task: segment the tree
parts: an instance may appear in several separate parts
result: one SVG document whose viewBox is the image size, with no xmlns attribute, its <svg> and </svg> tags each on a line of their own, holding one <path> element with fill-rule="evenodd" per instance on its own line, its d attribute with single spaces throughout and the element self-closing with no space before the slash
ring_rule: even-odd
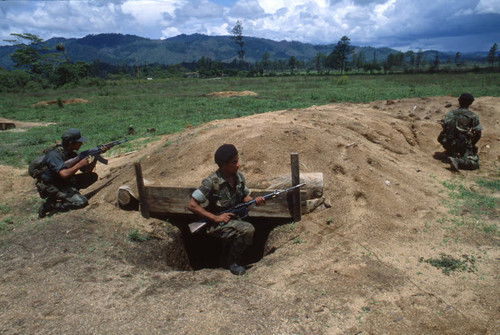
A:
<svg viewBox="0 0 500 335">
<path fill-rule="evenodd" d="M 395 56 L 394 54 L 390 53 L 388 56 L 386 61 L 383 66 L 384 67 L 384 71 L 388 71 L 389 70 L 394 66 L 396 65 Z"/>
<path fill-rule="evenodd" d="M 62 52 L 64 56 L 67 63 L 71 62 L 67 54 L 66 49 L 64 45 L 65 44 L 60 43 L 55 46 L 56 51 L 61 52 Z"/>
<path fill-rule="evenodd" d="M 321 74 L 325 64 L 326 56 L 320 52 L 318 52 L 314 58 L 314 64 L 315 68 L 319 75 L 320 74 Z"/>
<path fill-rule="evenodd" d="M 353 55 L 353 59 L 352 62 L 354 66 L 358 69 L 360 69 L 364 67 L 365 63 L 365 58 L 363 53 L 361 51 L 356 57 L 356 54 Z"/>
<path fill-rule="evenodd" d="M 39 74 L 42 72 L 41 68 L 42 52 L 45 48 L 45 42 L 36 35 L 31 34 L 27 33 L 23 34 L 12 33 L 11 35 L 18 38 L 4 41 L 14 44 L 17 48 L 11 55 L 11 59 L 15 64 L 14 66 L 18 68 L 28 67 L 30 72 L 34 74 Z M 25 40 L 30 44 L 24 44 L 23 41 Z"/>
<path fill-rule="evenodd" d="M 415 63 L 415 56 L 414 52 L 410 50 L 405 53 L 405 57 L 408 57 L 409 61 L 410 68 L 414 68 L 413 67 Z"/>
<path fill-rule="evenodd" d="M 244 63 L 244 58 L 245 52 L 243 48 L 244 44 L 243 37 L 243 27 L 242 23 L 239 19 L 236 23 L 236 25 L 232 28 L 231 33 L 232 31 L 233 36 L 231 37 L 239 47 L 239 49 L 237 53 L 240 60 L 240 66 L 243 67 Z"/>
<path fill-rule="evenodd" d="M 328 66 L 334 68 L 339 68 L 341 74 L 343 74 L 346 64 L 348 56 L 351 51 L 350 40 L 347 36 L 343 36 L 339 41 L 330 55 L 328 56 L 327 61 Z"/>
<path fill-rule="evenodd" d="M 440 61 L 438 52 L 436 50 L 435 57 L 435 58 L 432 66 L 430 70 L 431 72 L 438 71 L 439 69 L 439 67 Z"/>
<path fill-rule="evenodd" d="M 11 54 L 11 58 L 17 68 L 28 68 L 30 73 L 35 74 L 50 73 L 56 65 L 61 63 L 60 55 L 50 49 L 43 40 L 36 35 L 28 33 L 21 34 L 15 33 L 10 33 L 17 39 L 7 40 L 4 41 L 11 43 L 18 48 Z"/>
<path fill-rule="evenodd" d="M 270 56 L 269 52 L 265 52 L 259 65 L 259 72 L 261 72 L 261 76 L 264 72 L 269 71 L 271 62 L 270 61 Z"/>
<path fill-rule="evenodd" d="M 461 56 L 460 52 L 457 52 L 455 55 L 455 57 L 454 62 L 457 67 L 461 66 L 462 65 L 461 60 L 460 61 Z"/>
<path fill-rule="evenodd" d="M 291 71 L 291 74 L 294 75 L 294 71 L 297 66 L 297 59 L 293 56 L 292 55 L 289 59 L 288 64 Z"/>
<path fill-rule="evenodd" d="M 376 50 L 374 50 L 373 57 L 373 59 L 371 63 L 367 63 L 363 65 L 364 70 L 370 72 L 370 74 L 373 74 L 374 71 L 380 71 L 380 66 L 377 61 L 376 54 Z"/>
<path fill-rule="evenodd" d="M 421 48 L 417 53 L 416 60 L 416 67 L 417 71 L 419 71 L 421 64 L 422 66 L 423 60 L 423 52 Z"/>
<path fill-rule="evenodd" d="M 498 44 L 496 43 L 494 43 L 492 47 L 491 47 L 489 52 L 487 56 L 487 61 L 490 66 L 493 66 L 495 61 L 496 53 L 498 48 Z"/>
</svg>

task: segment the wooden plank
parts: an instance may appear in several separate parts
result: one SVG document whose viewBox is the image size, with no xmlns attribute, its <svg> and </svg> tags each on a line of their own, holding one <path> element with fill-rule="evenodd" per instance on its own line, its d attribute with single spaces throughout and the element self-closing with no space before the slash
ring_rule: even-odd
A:
<svg viewBox="0 0 500 335">
<path fill-rule="evenodd" d="M 143 177 L 142 172 L 142 168 L 140 164 L 141 163 L 135 163 L 136 180 L 138 189 L 140 206 L 141 213 L 145 218 L 149 218 L 150 216 L 150 212 L 148 204 L 147 198 L 145 195 L 145 189 Z"/>
<path fill-rule="evenodd" d="M 291 176 L 292 186 L 297 186 L 300 182 L 299 159 L 298 153 L 291 153 Z M 296 189 L 292 191 L 292 201 L 291 199 L 292 207 L 292 218 L 296 221 L 300 221 L 301 219 L 300 193 L 300 189 Z"/>
<path fill-rule="evenodd" d="M 164 214 L 193 214 L 187 208 L 191 195 L 195 188 L 166 187 L 152 186 L 144 186 L 144 192 L 145 200 L 148 205 L 149 213 Z M 255 206 L 250 209 L 250 217 L 265 217 L 288 218 L 292 218 L 291 205 L 291 191 L 288 195 L 284 195 L 268 200 L 264 206 Z M 306 210 L 306 191 L 300 192 L 301 200 L 300 204 L 304 211 Z M 271 193 L 269 191 L 253 190 L 251 194 L 254 197 Z"/>
<path fill-rule="evenodd" d="M 150 212 L 159 213 L 182 214 L 193 214 L 187 208 L 188 203 L 195 188 L 164 187 L 154 186 L 145 186 L 145 194 L 149 207 Z"/>
</svg>

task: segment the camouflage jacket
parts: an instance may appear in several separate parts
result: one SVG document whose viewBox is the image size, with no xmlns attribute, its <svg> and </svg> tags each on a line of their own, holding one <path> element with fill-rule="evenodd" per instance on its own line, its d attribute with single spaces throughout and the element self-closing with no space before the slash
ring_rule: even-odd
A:
<svg viewBox="0 0 500 335">
<path fill-rule="evenodd" d="M 193 192 L 192 197 L 200 203 L 209 202 L 207 209 L 212 212 L 218 212 L 229 208 L 241 203 L 246 196 L 250 194 L 250 191 L 246 185 L 244 177 L 242 173 L 238 171 L 235 180 L 235 187 L 233 188 L 229 182 L 223 177 L 221 172 L 218 170 L 203 180 L 201 186 Z"/>
<path fill-rule="evenodd" d="M 451 128 L 452 130 L 457 131 L 462 133 L 471 132 L 478 132 L 482 130 L 482 127 L 479 121 L 477 114 L 473 112 L 466 108 L 459 108 L 451 111 L 446 114 L 443 121 L 443 129 Z"/>
</svg>

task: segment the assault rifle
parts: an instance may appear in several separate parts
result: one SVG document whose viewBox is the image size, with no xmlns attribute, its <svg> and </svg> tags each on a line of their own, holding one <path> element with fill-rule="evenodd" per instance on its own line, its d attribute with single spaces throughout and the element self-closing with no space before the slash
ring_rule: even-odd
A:
<svg viewBox="0 0 500 335">
<path fill-rule="evenodd" d="M 65 161 L 64 166 L 69 169 L 81 160 L 90 156 L 94 157 L 100 162 L 104 164 L 108 164 L 108 161 L 100 155 L 104 148 L 110 148 L 116 145 L 124 143 L 129 140 L 125 137 L 123 140 L 119 140 L 110 142 L 84 151 L 80 152 L 77 157 Z"/>
<path fill-rule="evenodd" d="M 249 216 L 248 207 L 256 203 L 255 199 L 249 201 L 241 203 L 226 210 L 219 212 L 218 215 L 225 213 L 232 213 L 239 217 L 240 219 L 244 219 Z M 273 192 L 262 196 L 265 200 L 274 198 L 282 194 L 290 191 L 305 185 L 305 182 L 283 190 L 276 190 Z M 189 229 L 191 233 L 196 233 L 206 225 L 209 224 L 209 220 L 205 219 L 199 221 L 188 224 Z"/>
</svg>

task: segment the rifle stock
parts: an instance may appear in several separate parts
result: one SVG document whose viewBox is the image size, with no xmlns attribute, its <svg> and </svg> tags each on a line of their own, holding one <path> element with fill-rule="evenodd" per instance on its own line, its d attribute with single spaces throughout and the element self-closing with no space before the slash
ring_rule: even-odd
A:
<svg viewBox="0 0 500 335">
<path fill-rule="evenodd" d="M 223 211 L 222 211 L 217 214 L 228 213 L 232 213 L 238 215 L 242 219 L 248 217 L 248 207 L 255 203 L 255 199 L 250 200 L 250 201 L 242 203 Z M 305 182 L 283 190 L 275 190 L 274 192 L 267 194 L 262 197 L 265 199 L 271 199 L 276 197 L 282 194 L 305 185 Z M 195 233 L 199 231 L 207 225 L 209 221 L 205 219 L 187 224 L 191 233 Z"/>
</svg>

